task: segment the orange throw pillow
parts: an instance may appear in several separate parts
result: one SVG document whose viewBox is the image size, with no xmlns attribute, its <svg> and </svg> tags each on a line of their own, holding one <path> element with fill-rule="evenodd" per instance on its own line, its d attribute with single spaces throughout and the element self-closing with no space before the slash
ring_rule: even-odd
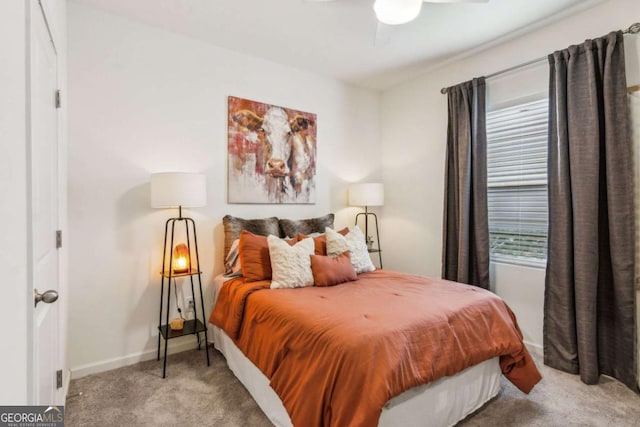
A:
<svg viewBox="0 0 640 427">
<path fill-rule="evenodd" d="M 322 234 L 313 238 L 314 240 L 315 252 L 313 252 L 317 255 L 327 255 L 326 244 L 326 234 Z M 307 235 L 300 233 L 296 236 L 296 243 L 308 237 Z M 350 231 L 346 226 L 344 229 L 337 231 L 344 236 Z"/>
<path fill-rule="evenodd" d="M 240 233 L 239 244 L 239 254 L 240 264 L 243 276 L 250 282 L 264 280 L 270 280 L 272 276 L 271 262 L 267 237 L 253 234 L 245 230 Z M 296 238 L 285 241 L 291 245 L 295 244 L 299 240 Z"/>
<path fill-rule="evenodd" d="M 314 279 L 314 285 L 322 287 L 331 286 L 358 279 L 357 275 L 351 262 L 349 252 L 346 251 L 335 257 L 324 256 L 320 255 L 311 255 L 311 267 Z"/>
</svg>

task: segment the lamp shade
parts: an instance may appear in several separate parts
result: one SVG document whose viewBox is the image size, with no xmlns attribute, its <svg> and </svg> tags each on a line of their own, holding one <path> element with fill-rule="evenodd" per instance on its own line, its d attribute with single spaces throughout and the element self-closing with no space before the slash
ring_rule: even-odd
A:
<svg viewBox="0 0 640 427">
<path fill-rule="evenodd" d="M 359 184 L 354 184 L 349 187 L 349 205 L 354 206 L 380 206 L 384 205 L 384 187 L 382 183 L 361 183 Z"/>
<path fill-rule="evenodd" d="M 423 0 L 376 0 L 373 6 L 377 19 L 384 24 L 393 25 L 403 24 L 411 21 L 419 15 Z"/>
<path fill-rule="evenodd" d="M 165 173 L 156 173 L 151 175 L 151 206 L 154 208 L 189 207 L 198 207 L 206 205 L 206 180 L 204 174 L 171 172 Z"/>
</svg>

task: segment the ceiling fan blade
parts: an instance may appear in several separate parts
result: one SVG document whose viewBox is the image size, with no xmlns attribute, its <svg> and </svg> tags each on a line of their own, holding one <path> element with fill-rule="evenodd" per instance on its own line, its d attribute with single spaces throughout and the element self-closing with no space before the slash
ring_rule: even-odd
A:
<svg viewBox="0 0 640 427">
<path fill-rule="evenodd" d="M 376 29 L 374 41 L 374 47 L 380 47 L 385 45 L 391 41 L 391 36 L 393 32 L 397 26 L 389 25 L 383 23 L 377 20 L 376 21 Z"/>
</svg>

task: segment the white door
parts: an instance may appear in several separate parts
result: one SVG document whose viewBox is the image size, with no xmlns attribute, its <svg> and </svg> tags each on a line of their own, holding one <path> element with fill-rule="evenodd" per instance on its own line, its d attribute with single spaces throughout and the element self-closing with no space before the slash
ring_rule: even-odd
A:
<svg viewBox="0 0 640 427">
<path fill-rule="evenodd" d="M 59 259 L 56 242 L 56 232 L 58 224 L 58 139 L 56 98 L 57 86 L 57 58 L 54 44 L 50 36 L 44 12 L 40 3 L 28 2 L 30 19 L 29 90 L 29 118 L 30 140 L 28 147 L 28 154 L 30 170 L 30 189 L 29 193 L 30 209 L 30 258 L 33 287 L 41 293 L 52 291 L 46 294 L 45 299 L 33 308 L 32 363 L 32 382 L 34 404 L 47 405 L 64 405 L 63 389 L 58 387 L 56 371 L 61 370 L 59 328 L 59 303 L 51 302 L 49 297 L 58 291 Z"/>
</svg>

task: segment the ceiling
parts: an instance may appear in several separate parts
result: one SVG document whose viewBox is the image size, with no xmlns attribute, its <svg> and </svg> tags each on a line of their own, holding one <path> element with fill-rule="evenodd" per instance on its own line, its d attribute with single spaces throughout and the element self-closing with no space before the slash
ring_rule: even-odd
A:
<svg viewBox="0 0 640 427">
<path fill-rule="evenodd" d="M 331 1 L 289 0 L 74 0 L 78 3 L 86 4 L 123 17 L 208 42 L 217 46 L 339 79 L 360 86 L 378 90 L 383 90 L 417 75 L 449 58 L 493 41 L 531 30 L 568 14 L 592 6 L 604 0 L 492 0 L 485 4 L 424 4 L 420 16 L 410 23 L 398 26 L 388 26 L 377 22 L 372 6 L 374 0 L 341 0 Z"/>
</svg>

